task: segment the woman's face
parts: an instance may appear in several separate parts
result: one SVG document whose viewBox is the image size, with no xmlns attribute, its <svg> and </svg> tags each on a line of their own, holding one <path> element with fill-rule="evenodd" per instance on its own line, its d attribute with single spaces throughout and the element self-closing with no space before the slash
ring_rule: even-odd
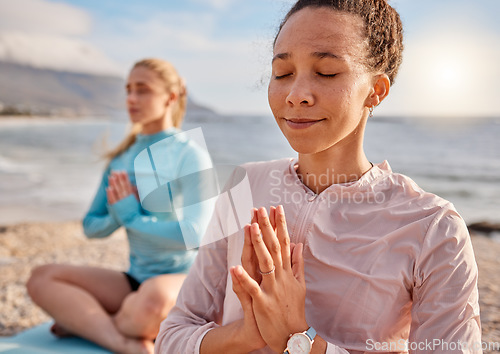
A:
<svg viewBox="0 0 500 354">
<path fill-rule="evenodd" d="M 169 100 L 169 96 L 164 83 L 154 71 L 144 67 L 139 66 L 132 69 L 129 75 L 128 80 L 126 85 L 127 97 L 126 103 L 130 118 L 133 123 L 139 123 L 146 124 L 161 119 L 165 118 L 167 108 Z"/>
<path fill-rule="evenodd" d="M 318 153 L 337 146 L 349 147 L 351 143 L 360 143 L 368 112 L 367 107 L 371 106 L 369 97 L 373 92 L 374 75 L 369 72 L 363 63 L 367 50 L 362 36 L 363 26 L 362 20 L 356 16 L 324 8 L 313 8 L 309 7 L 301 10 L 290 17 L 282 29 L 276 41 L 272 66 L 272 77 L 269 85 L 268 96 L 271 109 L 280 128 L 292 147 L 298 152 L 304 154 Z"/>
</svg>

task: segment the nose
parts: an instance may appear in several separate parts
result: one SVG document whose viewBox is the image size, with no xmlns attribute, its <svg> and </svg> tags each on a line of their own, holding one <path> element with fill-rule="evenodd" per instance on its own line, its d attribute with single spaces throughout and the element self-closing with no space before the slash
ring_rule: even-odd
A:
<svg viewBox="0 0 500 354">
<path fill-rule="evenodd" d="M 296 77 L 292 84 L 291 84 L 289 92 L 286 98 L 287 104 L 293 106 L 297 106 L 301 105 L 305 106 L 309 106 L 314 104 L 314 96 L 312 90 L 311 84 L 307 78 L 301 77 Z"/>
<path fill-rule="evenodd" d="M 136 97 L 135 93 L 131 91 L 132 92 L 128 92 L 127 95 L 126 100 L 128 104 L 131 104 L 136 102 Z"/>
</svg>

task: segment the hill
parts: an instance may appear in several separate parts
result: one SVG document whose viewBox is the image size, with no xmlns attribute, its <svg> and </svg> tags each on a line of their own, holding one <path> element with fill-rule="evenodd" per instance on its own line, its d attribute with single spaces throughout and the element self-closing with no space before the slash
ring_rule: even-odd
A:
<svg viewBox="0 0 500 354">
<path fill-rule="evenodd" d="M 37 68 L 10 62 L 0 61 L 0 111 L 13 112 L 19 112 L 28 114 L 57 115 L 69 116 L 97 114 L 106 114 L 118 110 L 123 110 L 125 106 L 124 79 L 113 76 L 103 76 L 94 74 L 78 73 Z M 188 109 L 194 111 L 204 111 L 211 112 L 211 110 L 195 103 L 188 98 Z"/>
</svg>

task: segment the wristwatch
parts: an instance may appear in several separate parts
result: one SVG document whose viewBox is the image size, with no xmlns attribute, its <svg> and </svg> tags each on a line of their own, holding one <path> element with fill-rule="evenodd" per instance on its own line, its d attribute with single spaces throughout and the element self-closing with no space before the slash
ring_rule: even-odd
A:
<svg viewBox="0 0 500 354">
<path fill-rule="evenodd" d="M 284 352 L 284 354 L 309 354 L 312 348 L 313 343 L 316 335 L 316 331 L 311 327 L 306 331 L 302 332 L 291 335 L 287 343 L 287 347 Z"/>
</svg>

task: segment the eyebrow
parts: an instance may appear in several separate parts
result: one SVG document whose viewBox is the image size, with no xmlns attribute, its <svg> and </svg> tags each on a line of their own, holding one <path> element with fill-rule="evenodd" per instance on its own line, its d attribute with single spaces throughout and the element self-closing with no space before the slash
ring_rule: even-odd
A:
<svg viewBox="0 0 500 354">
<path fill-rule="evenodd" d="M 319 59 L 329 58 L 331 59 L 340 60 L 344 61 L 345 59 L 342 57 L 330 52 L 314 52 L 310 55 Z M 286 60 L 290 58 L 292 54 L 288 53 L 278 53 L 273 57 L 272 62 L 273 62 L 278 59 L 282 60 Z"/>
<path fill-rule="evenodd" d="M 142 82 L 139 82 L 135 83 L 135 86 L 144 87 L 142 86 L 147 87 L 149 86 L 146 83 Z M 125 86 L 125 88 L 130 88 L 128 87 L 133 86 L 129 83 L 128 82 Z"/>
<path fill-rule="evenodd" d="M 320 59 L 328 58 L 332 59 L 341 60 L 345 60 L 344 58 L 333 53 L 329 52 L 315 52 L 311 55 Z"/>
<path fill-rule="evenodd" d="M 282 60 L 286 60 L 290 58 L 292 56 L 288 53 L 279 53 L 275 55 L 272 60 L 272 64 L 275 60 L 279 59 Z"/>
</svg>

